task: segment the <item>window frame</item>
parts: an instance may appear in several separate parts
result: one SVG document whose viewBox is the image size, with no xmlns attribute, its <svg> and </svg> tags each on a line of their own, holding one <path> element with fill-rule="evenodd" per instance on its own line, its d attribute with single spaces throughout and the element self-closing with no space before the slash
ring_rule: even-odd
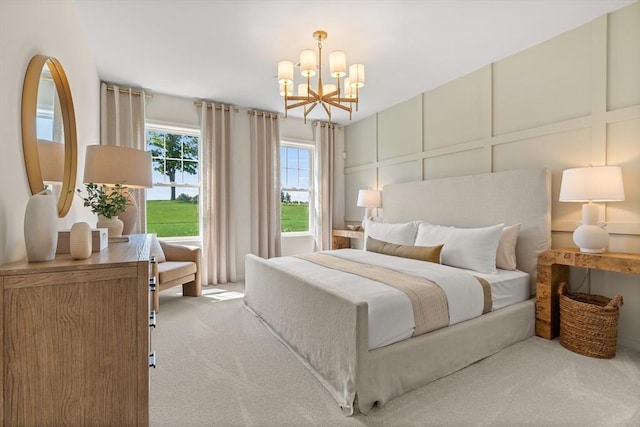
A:
<svg viewBox="0 0 640 427">
<path fill-rule="evenodd" d="M 308 191 L 309 195 L 308 214 L 308 231 L 293 231 L 289 232 L 281 231 L 281 234 L 285 236 L 305 236 L 314 234 L 315 222 L 312 214 L 315 203 L 315 184 L 316 180 L 315 171 L 315 145 L 313 142 L 299 141 L 284 138 L 280 142 L 280 147 L 288 147 L 309 150 L 310 155 L 309 164 L 309 187 Z M 280 182 L 280 192 L 287 191 L 301 191 L 305 189 L 285 188 L 282 182 Z M 280 176 L 282 176 L 282 172 L 284 167 L 281 160 L 280 165 Z M 280 224 L 282 227 L 282 219 Z"/>
<path fill-rule="evenodd" d="M 162 240 L 173 242 L 185 242 L 200 241 L 202 234 L 202 211 L 200 202 L 202 177 L 203 170 L 202 169 L 202 160 L 201 132 L 199 128 L 193 127 L 185 127 L 172 125 L 168 125 L 154 122 L 145 122 L 145 147 L 148 147 L 148 142 L 146 138 L 147 134 L 150 130 L 159 132 L 177 134 L 187 136 L 194 136 L 198 138 L 198 184 L 175 183 L 152 183 L 152 188 L 156 187 L 169 188 L 173 187 L 178 188 L 198 188 L 198 235 L 186 236 L 171 236 L 161 237 Z M 152 163 L 154 158 L 152 156 Z M 166 156 L 163 158 L 166 160 Z"/>
</svg>

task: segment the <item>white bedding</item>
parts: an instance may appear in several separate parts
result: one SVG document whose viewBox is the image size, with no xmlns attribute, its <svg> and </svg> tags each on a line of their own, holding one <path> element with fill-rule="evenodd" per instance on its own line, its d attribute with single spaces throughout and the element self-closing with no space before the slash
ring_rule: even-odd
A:
<svg viewBox="0 0 640 427">
<path fill-rule="evenodd" d="M 518 271 L 509 271 L 499 270 L 497 275 L 482 274 L 458 268 L 353 249 L 344 249 L 330 252 L 334 255 L 354 261 L 368 263 L 426 278 L 438 284 L 446 294 L 449 305 L 450 325 L 479 316 L 482 312 L 482 304 L 478 305 L 476 301 L 483 301 L 481 288 L 472 274 L 487 280 L 491 285 L 494 310 L 529 298 L 529 275 Z M 414 318 L 410 300 L 403 292 L 382 283 L 340 271 L 328 269 L 317 264 L 294 257 L 282 257 L 268 260 L 308 279 L 316 280 L 335 290 L 368 302 L 369 332 L 369 350 L 379 348 L 411 337 L 414 329 Z"/>
</svg>

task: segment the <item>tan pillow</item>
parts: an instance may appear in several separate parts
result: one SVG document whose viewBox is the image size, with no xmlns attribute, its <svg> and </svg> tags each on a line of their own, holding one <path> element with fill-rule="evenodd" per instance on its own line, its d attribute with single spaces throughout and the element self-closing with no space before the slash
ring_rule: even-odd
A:
<svg viewBox="0 0 640 427">
<path fill-rule="evenodd" d="M 160 263 L 162 262 L 166 262 L 166 258 L 163 250 L 156 236 L 156 234 L 153 234 L 152 239 L 150 251 L 150 255 L 156 257 L 156 261 Z"/>
<path fill-rule="evenodd" d="M 366 250 L 383 254 L 425 261 L 440 264 L 440 255 L 443 245 L 431 246 L 412 246 L 389 243 L 369 237 L 368 236 L 366 243 Z"/>
<path fill-rule="evenodd" d="M 502 229 L 502 233 L 498 245 L 496 255 L 496 267 L 505 270 L 516 270 L 516 248 L 518 236 L 520 228 L 520 223 L 512 226 L 506 226 Z"/>
</svg>

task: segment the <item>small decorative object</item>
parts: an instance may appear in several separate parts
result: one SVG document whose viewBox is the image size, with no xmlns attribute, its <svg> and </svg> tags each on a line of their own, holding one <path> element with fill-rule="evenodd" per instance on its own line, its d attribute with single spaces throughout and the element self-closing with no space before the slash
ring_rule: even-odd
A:
<svg viewBox="0 0 640 427">
<path fill-rule="evenodd" d="M 25 240 L 28 262 L 41 262 L 53 260 L 55 256 L 58 235 L 57 224 L 58 216 L 57 212 L 56 199 L 52 192 L 48 190 L 44 190 L 31 196 L 25 210 L 24 227 Z"/>
<path fill-rule="evenodd" d="M 70 253 L 73 259 L 86 259 L 92 254 L 92 233 L 89 224 L 85 222 L 79 222 L 72 225 L 69 236 Z"/>
<path fill-rule="evenodd" d="M 357 231 L 361 229 L 361 226 L 359 225 L 347 225 L 347 228 L 352 231 Z"/>
<path fill-rule="evenodd" d="M 99 252 L 108 247 L 109 240 L 108 237 L 108 229 L 104 228 L 95 228 L 90 230 L 91 238 L 91 244 L 92 252 Z M 70 236 L 71 230 L 69 229 L 58 231 L 58 243 L 56 253 L 59 254 L 70 254 Z"/>
<path fill-rule="evenodd" d="M 82 197 L 80 190 L 76 190 L 84 202 L 84 207 L 89 207 L 93 213 L 98 215 L 99 219 L 97 226 L 99 228 L 108 228 L 110 237 L 120 236 L 122 233 L 123 225 L 122 221 L 117 218 L 117 215 L 125 211 L 128 204 L 128 199 L 125 193 L 126 188 L 120 184 L 116 184 L 111 187 L 90 183 L 85 184 L 87 193 L 87 197 Z"/>
</svg>

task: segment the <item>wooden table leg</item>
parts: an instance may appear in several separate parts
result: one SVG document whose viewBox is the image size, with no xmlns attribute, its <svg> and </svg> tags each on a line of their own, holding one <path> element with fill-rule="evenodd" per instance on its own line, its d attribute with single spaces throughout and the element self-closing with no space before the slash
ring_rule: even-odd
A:
<svg viewBox="0 0 640 427">
<path fill-rule="evenodd" d="M 563 282 L 568 282 L 569 270 L 569 266 L 556 264 L 542 265 L 539 262 L 537 272 L 536 305 L 536 335 L 548 339 L 553 339 L 559 335 L 559 285 Z"/>
</svg>

